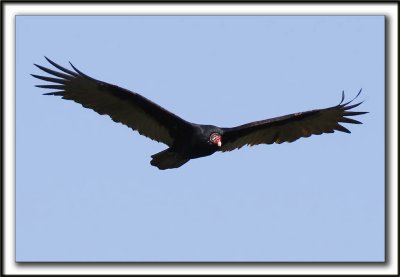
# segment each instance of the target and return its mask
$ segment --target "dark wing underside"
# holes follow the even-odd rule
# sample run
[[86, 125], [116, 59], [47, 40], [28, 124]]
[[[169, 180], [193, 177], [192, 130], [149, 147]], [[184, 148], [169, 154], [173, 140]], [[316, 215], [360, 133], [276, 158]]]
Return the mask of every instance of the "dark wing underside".
[[346, 103], [342, 104], [344, 99], [344, 93], [343, 93], [341, 102], [336, 106], [324, 109], [320, 109], [297, 113], [260, 121], [250, 123], [232, 128], [223, 128], [224, 133], [222, 139], [222, 144], [221, 151], [229, 151], [243, 147], [244, 145], [271, 144], [275, 143], [292, 142], [302, 137], [308, 137], [312, 135], [319, 135], [325, 133], [333, 133], [335, 130], [343, 132], [350, 133], [350, 131], [341, 125], [341, 122], [346, 123], [360, 124], [362, 123], [349, 117], [368, 113], [366, 112], [358, 112], [350, 111], [355, 107], [359, 106], [362, 102], [356, 104], [350, 105], [358, 96], [361, 92], [361, 90], [354, 99]]
[[37, 85], [37, 87], [56, 90], [44, 95], [50, 95], [61, 96], [63, 99], [75, 101], [85, 107], [93, 110], [101, 115], [108, 115], [114, 121], [125, 125], [145, 136], [162, 143], [172, 146], [175, 139], [182, 135], [182, 133], [191, 128], [189, 123], [158, 105], [136, 93], [105, 82], [100, 81], [90, 77], [81, 72], [71, 64], [75, 72], [62, 67], [47, 58], [50, 63], [61, 71], [56, 71], [34, 64], [40, 69], [52, 75], [52, 77], [41, 76], [32, 74], [33, 77], [53, 83], [48, 85]]

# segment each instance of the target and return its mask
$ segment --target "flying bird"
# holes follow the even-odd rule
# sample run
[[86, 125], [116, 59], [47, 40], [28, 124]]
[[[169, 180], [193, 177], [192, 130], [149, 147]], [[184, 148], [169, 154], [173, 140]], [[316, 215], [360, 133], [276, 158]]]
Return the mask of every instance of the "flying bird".
[[231, 128], [223, 128], [211, 125], [205, 125], [192, 123], [185, 120], [137, 93], [93, 78], [81, 72], [70, 63], [73, 70], [66, 69], [45, 57], [49, 63], [59, 70], [58, 71], [35, 64], [38, 68], [52, 76], [43, 76], [30, 74], [34, 77], [52, 83], [44, 85], [37, 85], [36, 87], [54, 90], [43, 95], [61, 96], [63, 99], [75, 101], [85, 107], [93, 110], [101, 115], [108, 115], [113, 121], [123, 124], [145, 136], [153, 140], [166, 144], [169, 148], [153, 155], [150, 164], [162, 170], [178, 168], [192, 159], [208, 156], [218, 151], [227, 152], [248, 145], [268, 144], [288, 142], [293, 142], [300, 138], [338, 131], [350, 133], [348, 129], [344, 127], [339, 123], [361, 124], [361, 122], [349, 117], [368, 113], [351, 110], [363, 103], [351, 104], [360, 94], [361, 90], [353, 100], [344, 103], [344, 91], [341, 101], [338, 105], [327, 108], [295, 113], [274, 118], [257, 121]]

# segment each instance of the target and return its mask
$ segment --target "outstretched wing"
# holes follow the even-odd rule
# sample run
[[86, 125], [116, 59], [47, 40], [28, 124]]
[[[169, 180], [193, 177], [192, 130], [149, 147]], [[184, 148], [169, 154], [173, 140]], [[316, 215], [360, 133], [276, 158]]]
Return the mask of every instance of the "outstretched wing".
[[101, 115], [108, 115], [114, 121], [125, 125], [145, 136], [162, 143], [172, 146], [175, 140], [181, 136], [191, 128], [191, 124], [153, 102], [136, 93], [120, 87], [104, 82], [100, 81], [88, 76], [77, 69], [71, 64], [72, 68], [76, 71], [69, 70], [55, 63], [46, 57], [47, 61], [61, 71], [56, 71], [34, 64], [41, 70], [52, 75], [52, 77], [42, 76], [32, 74], [33, 77], [53, 83], [45, 85], [37, 85], [37, 87], [56, 90], [44, 95], [50, 95], [61, 96], [63, 99], [75, 101], [85, 107], [93, 110]]
[[243, 147], [244, 145], [271, 144], [275, 143], [292, 142], [302, 137], [308, 137], [312, 135], [319, 135], [325, 133], [333, 133], [335, 130], [350, 133], [348, 129], [339, 124], [341, 122], [346, 123], [360, 124], [362, 123], [349, 117], [368, 113], [366, 112], [356, 112], [351, 110], [360, 105], [362, 102], [356, 104], [350, 105], [359, 95], [361, 90], [354, 99], [346, 103], [342, 104], [344, 99], [344, 91], [341, 102], [337, 105], [329, 108], [296, 113], [246, 124], [232, 128], [223, 128], [222, 144], [221, 151], [229, 151]]

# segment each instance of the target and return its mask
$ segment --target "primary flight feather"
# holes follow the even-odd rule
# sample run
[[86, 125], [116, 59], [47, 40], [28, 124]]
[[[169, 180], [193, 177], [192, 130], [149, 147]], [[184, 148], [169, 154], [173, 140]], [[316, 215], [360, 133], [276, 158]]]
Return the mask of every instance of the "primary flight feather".
[[70, 63], [74, 71], [65, 68], [46, 58], [49, 63], [60, 71], [54, 70], [35, 64], [39, 69], [53, 76], [51, 77], [32, 74], [33, 77], [52, 83], [36, 87], [54, 90], [44, 95], [60, 96], [64, 99], [74, 101], [85, 107], [93, 110], [102, 115], [107, 114], [113, 121], [121, 123], [149, 138], [165, 144], [170, 147], [152, 156], [151, 165], [163, 169], [178, 168], [191, 159], [207, 156], [219, 151], [230, 151], [246, 145], [269, 144], [287, 142], [292, 142], [302, 137], [338, 131], [350, 133], [348, 129], [344, 127], [339, 123], [361, 124], [361, 122], [350, 117], [368, 113], [351, 110], [363, 103], [351, 104], [361, 92], [351, 101], [344, 103], [344, 92], [341, 102], [336, 106], [291, 114], [279, 117], [249, 123], [231, 128], [222, 128], [211, 125], [204, 125], [191, 123], [168, 111], [159, 105], [136, 93], [128, 90], [93, 78], [81, 72]]

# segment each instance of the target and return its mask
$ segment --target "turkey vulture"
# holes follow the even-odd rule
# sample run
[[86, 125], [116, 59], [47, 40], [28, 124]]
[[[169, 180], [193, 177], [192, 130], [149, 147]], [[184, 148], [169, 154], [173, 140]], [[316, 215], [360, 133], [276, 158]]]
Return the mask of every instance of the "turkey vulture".
[[65, 68], [45, 57], [49, 63], [60, 71], [54, 70], [35, 64], [41, 70], [53, 76], [49, 77], [31, 74], [34, 77], [52, 83], [36, 87], [56, 90], [43, 95], [55, 95], [67, 100], [72, 100], [102, 115], [106, 114], [114, 121], [125, 125], [149, 138], [168, 145], [167, 149], [151, 156], [151, 165], [155, 166], [162, 170], [180, 167], [191, 159], [207, 156], [219, 151], [229, 151], [240, 148], [245, 145], [270, 144], [276, 143], [291, 142], [303, 137], [338, 131], [350, 133], [350, 131], [338, 123], [347, 123], [360, 124], [362, 123], [349, 117], [368, 113], [352, 111], [355, 107], [359, 106], [362, 102], [350, 105], [358, 96], [361, 92], [351, 101], [344, 103], [344, 91], [342, 95], [342, 100], [338, 105], [323, 109], [317, 109], [249, 123], [231, 128], [222, 128], [211, 125], [204, 125], [191, 123], [168, 111], [155, 103], [136, 93], [109, 83], [97, 80], [81, 72], [70, 63], [74, 71]]

